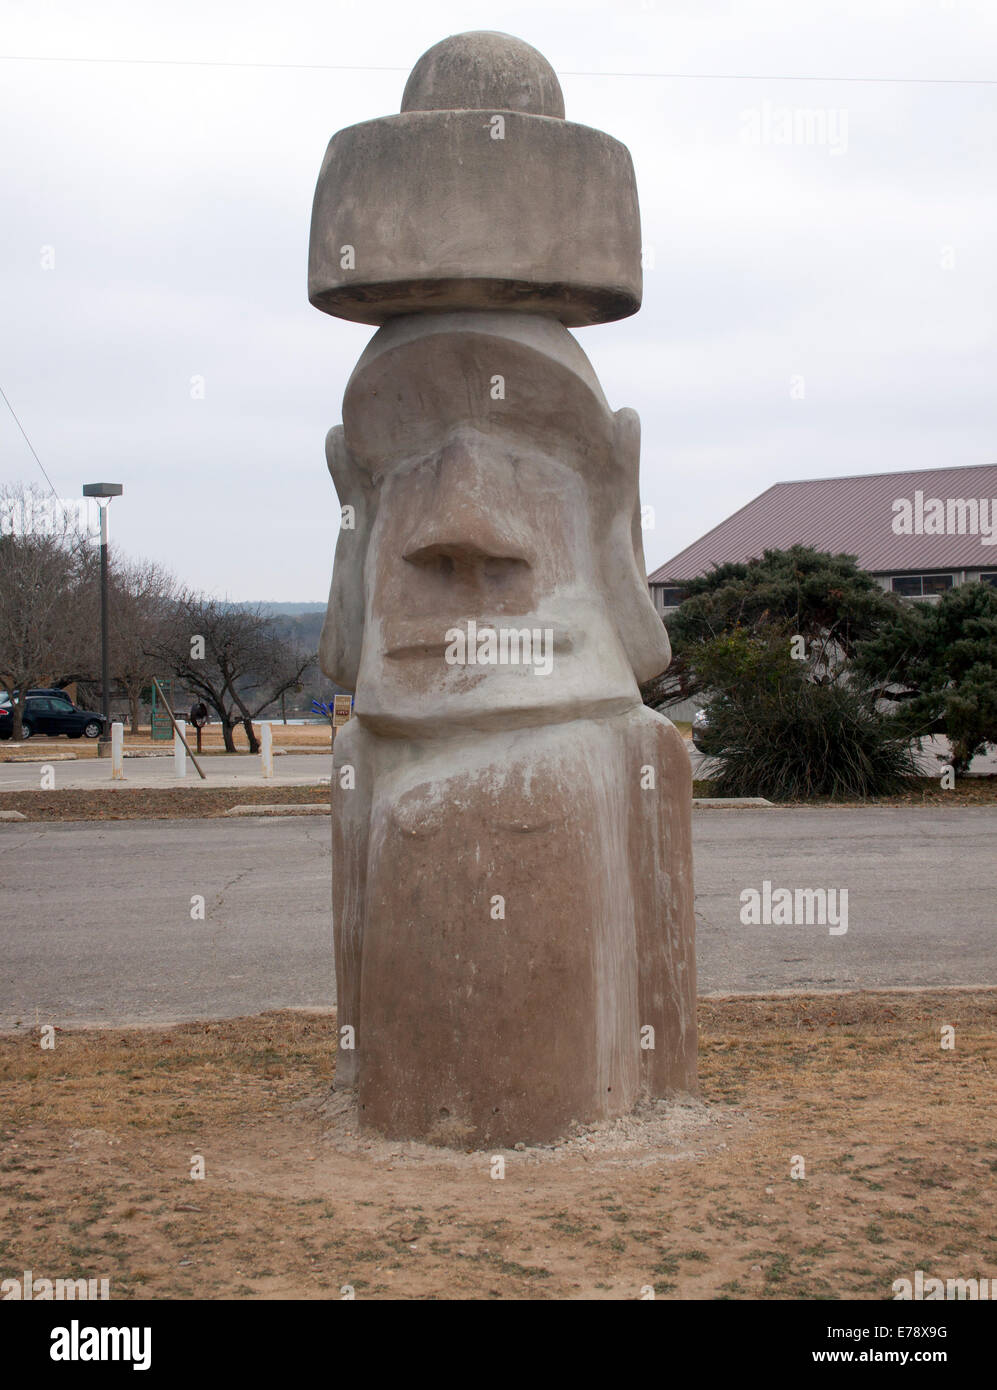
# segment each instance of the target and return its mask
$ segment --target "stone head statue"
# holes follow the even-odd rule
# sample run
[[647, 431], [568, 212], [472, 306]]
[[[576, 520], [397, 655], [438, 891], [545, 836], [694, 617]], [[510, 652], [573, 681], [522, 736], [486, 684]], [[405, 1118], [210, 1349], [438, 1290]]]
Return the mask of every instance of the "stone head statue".
[[[636, 685], [666, 668], [669, 658], [668, 636], [649, 599], [643, 562], [638, 492], [639, 422], [633, 411], [611, 412], [590, 365], [571, 334], [553, 317], [506, 312], [469, 311], [398, 318], [378, 331], [351, 376], [343, 403], [344, 425], [329, 433], [328, 463], [348, 522], [341, 531], [321, 657], [326, 674], [357, 693], [357, 713], [380, 731], [440, 733], [468, 727], [493, 728], [570, 716], [582, 708], [609, 713], [634, 703]], [[445, 633], [471, 616], [479, 623], [551, 631], [555, 658], [550, 679], [538, 679], [526, 663], [475, 668], [443, 662]]]
[[406, 88], [401, 114], [341, 131], [330, 143], [315, 196], [309, 278], [311, 301], [329, 313], [380, 325], [351, 375], [326, 457], [344, 511], [320, 656], [326, 675], [355, 693], [355, 720], [338, 734], [333, 782], [334, 918], [341, 1039], [337, 1083], [356, 1086], [361, 1121], [391, 1135], [465, 1145], [551, 1138], [571, 1123], [624, 1112], [640, 1097], [695, 1085], [689, 758], [673, 726], [642, 706], [637, 686], [668, 667], [669, 640], [648, 596], [639, 519], [639, 420], [631, 409], [612, 410], [569, 326], [617, 319], [640, 306], [639, 217], [628, 152], [604, 133], [566, 123], [557, 77], [536, 51], [504, 34], [470, 34], [443, 41], [419, 60]]

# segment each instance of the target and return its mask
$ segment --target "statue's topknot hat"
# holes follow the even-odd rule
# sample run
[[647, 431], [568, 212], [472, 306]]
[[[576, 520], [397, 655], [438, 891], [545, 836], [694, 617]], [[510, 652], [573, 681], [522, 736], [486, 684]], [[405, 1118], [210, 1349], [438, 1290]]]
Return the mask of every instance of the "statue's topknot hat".
[[452, 36], [431, 47], [417, 62], [406, 84], [400, 113], [348, 127], [331, 138], [319, 177], [313, 205], [309, 259], [309, 298], [315, 306], [337, 317], [378, 325], [397, 315], [434, 311], [510, 309], [552, 315], [569, 327], [606, 322], [636, 313], [641, 301], [640, 223], [634, 172], [627, 147], [600, 131], [565, 121], [562, 93], [554, 71], [539, 52], [516, 38], [500, 33], [475, 32]]

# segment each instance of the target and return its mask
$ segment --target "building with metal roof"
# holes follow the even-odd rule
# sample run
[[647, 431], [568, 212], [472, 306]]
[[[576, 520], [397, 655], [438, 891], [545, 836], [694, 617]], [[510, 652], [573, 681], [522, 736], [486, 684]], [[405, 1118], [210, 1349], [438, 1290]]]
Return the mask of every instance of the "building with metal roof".
[[931, 601], [948, 588], [978, 580], [997, 586], [997, 463], [776, 483], [649, 575], [652, 598], [662, 616], [681, 603], [683, 581], [706, 574], [717, 566], [760, 558], [766, 549], [784, 550], [797, 543], [822, 551], [855, 555], [860, 566], [872, 574], [884, 588], [906, 597]]

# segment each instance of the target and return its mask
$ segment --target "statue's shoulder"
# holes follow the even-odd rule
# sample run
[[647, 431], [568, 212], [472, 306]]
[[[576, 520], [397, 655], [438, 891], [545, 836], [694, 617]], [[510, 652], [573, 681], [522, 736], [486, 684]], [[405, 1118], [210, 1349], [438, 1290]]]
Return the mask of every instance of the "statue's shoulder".
[[630, 735], [648, 755], [669, 766], [690, 767], [688, 751], [685, 739], [673, 723], [666, 716], [642, 704], [628, 715], [631, 731]]
[[338, 766], [341, 762], [352, 760], [366, 752], [372, 736], [362, 727], [359, 720], [352, 717], [336, 731], [333, 749], [334, 764]]

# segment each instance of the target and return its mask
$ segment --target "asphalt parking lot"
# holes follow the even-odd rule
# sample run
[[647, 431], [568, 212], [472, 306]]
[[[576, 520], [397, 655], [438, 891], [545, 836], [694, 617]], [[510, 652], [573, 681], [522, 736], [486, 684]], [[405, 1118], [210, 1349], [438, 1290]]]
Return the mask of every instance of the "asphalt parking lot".
[[[330, 834], [327, 816], [280, 819], [26, 823], [0, 826], [0, 1028], [34, 1024], [145, 1023], [250, 1014], [277, 1007], [325, 1008], [335, 1002], [330, 915]], [[694, 814], [700, 993], [905, 986], [997, 985], [997, 808], [921, 808], [702, 810]], [[820, 887], [848, 892], [847, 932], [832, 935], [827, 926], [746, 925], [741, 922], [742, 892], [761, 889], [766, 880], [774, 887]], [[205, 898], [205, 920], [191, 919], [191, 898]]]

